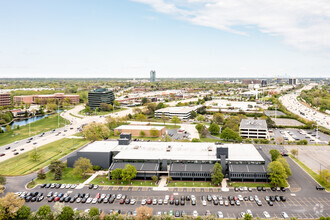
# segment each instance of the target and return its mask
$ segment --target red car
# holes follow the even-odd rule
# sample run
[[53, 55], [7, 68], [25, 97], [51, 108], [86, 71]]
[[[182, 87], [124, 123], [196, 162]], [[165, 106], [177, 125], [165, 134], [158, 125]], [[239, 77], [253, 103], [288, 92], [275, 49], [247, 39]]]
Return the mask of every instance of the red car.
[[55, 197], [54, 201], [59, 201], [60, 199], [60, 197], [58, 196], [56, 197]]
[[151, 204], [152, 203], [152, 199], [148, 199], [147, 202], [147, 204]]
[[120, 203], [119, 201], [120, 204], [124, 204], [125, 200], [124, 199], [120, 199]]
[[95, 198], [99, 199], [100, 197], [100, 193], [97, 193], [95, 197]]

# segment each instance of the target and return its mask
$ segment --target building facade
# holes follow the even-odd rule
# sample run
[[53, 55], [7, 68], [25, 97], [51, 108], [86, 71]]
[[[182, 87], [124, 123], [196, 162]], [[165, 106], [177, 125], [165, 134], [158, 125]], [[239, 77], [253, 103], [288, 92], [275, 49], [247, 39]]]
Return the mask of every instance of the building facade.
[[115, 99], [115, 97], [113, 91], [106, 89], [102, 88], [100, 89], [96, 89], [88, 93], [88, 106], [92, 109], [99, 108], [101, 103], [112, 104]]
[[[129, 133], [133, 136], [141, 136], [141, 132], [145, 133], [144, 134], [144, 137], [161, 137], [166, 134], [166, 127], [164, 126], [153, 126], [135, 125], [122, 125], [114, 129], [114, 132], [115, 134], [120, 133], [118, 134], [125, 133]], [[157, 136], [153, 136], [151, 133], [152, 130], [156, 130], [158, 134]]]
[[221, 163], [225, 177], [231, 180], [246, 181], [268, 181], [267, 166], [270, 160], [263, 154], [262, 154], [251, 144], [227, 144], [180, 142], [137, 142], [131, 141], [131, 137], [124, 134], [117, 142], [111, 141], [97, 141], [88, 145], [73, 156], [68, 158], [68, 166], [72, 168], [74, 161], [81, 157], [89, 158], [93, 165], [99, 165], [104, 169], [109, 168], [109, 178], [111, 178], [111, 171], [117, 168], [123, 168], [128, 164], [135, 166], [137, 170], [137, 178], [144, 179], [164, 175], [170, 176], [174, 179], [183, 180], [210, 180], [215, 163]]
[[295, 78], [289, 78], [289, 85], [297, 85], [297, 79]]
[[244, 138], [264, 139], [268, 139], [269, 138], [268, 129], [267, 125], [266, 120], [260, 120], [242, 119], [240, 125], [239, 129], [240, 131], [240, 136]]
[[10, 104], [10, 94], [8, 93], [0, 93], [0, 106], [9, 106]]
[[162, 115], [164, 115], [167, 117], [171, 118], [174, 116], [176, 116], [181, 119], [189, 119], [193, 110], [195, 113], [200, 106], [196, 106], [190, 107], [185, 106], [183, 107], [169, 107], [161, 109], [156, 110], [154, 114], [156, 118], [161, 118]]
[[151, 70], [150, 73], [150, 82], [155, 82], [156, 80], [156, 71], [155, 70]]
[[19, 96], [14, 96], [13, 100], [15, 104], [16, 103], [37, 104], [45, 104], [50, 100], [52, 100], [60, 102], [67, 100], [66, 99], [70, 100], [70, 103], [73, 104], [78, 104], [80, 100], [80, 99], [79, 95], [66, 95], [63, 93], [54, 93], [56, 94], [48, 95], [37, 95]]

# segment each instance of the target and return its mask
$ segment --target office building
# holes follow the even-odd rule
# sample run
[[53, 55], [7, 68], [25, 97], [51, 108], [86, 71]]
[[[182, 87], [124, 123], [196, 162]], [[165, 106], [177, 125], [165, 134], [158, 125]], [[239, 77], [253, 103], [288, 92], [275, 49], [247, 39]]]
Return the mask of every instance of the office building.
[[156, 72], [157, 71], [153, 70], [151, 71], [150, 72], [150, 82], [155, 82], [156, 80]]
[[243, 81], [242, 79], [242, 84], [247, 84], [245, 85], [252, 84], [260, 84], [261, 82], [261, 80], [257, 79], [244, 79]]
[[267, 81], [268, 80], [261, 80], [261, 87], [267, 87], [267, 83], [268, 85]]
[[0, 106], [9, 106], [10, 104], [10, 94], [8, 93], [0, 93]]
[[115, 99], [115, 97], [113, 91], [103, 88], [98, 88], [100, 89], [96, 89], [88, 93], [88, 106], [92, 109], [96, 109], [97, 107], [99, 108], [101, 103], [112, 104]]
[[153, 137], [153, 135], [151, 135], [151, 131], [154, 130], [156, 130], [158, 134], [157, 137], [161, 137], [166, 134], [166, 127], [164, 126], [154, 126], [136, 125], [122, 125], [114, 129], [114, 133], [116, 134], [119, 133], [119, 134], [124, 133], [129, 133], [133, 136], [141, 136], [141, 132], [145, 133], [144, 134], [144, 137]]
[[171, 118], [174, 116], [176, 116], [181, 119], [189, 119], [193, 110], [195, 113], [200, 106], [195, 106], [191, 107], [187, 106], [182, 106], [184, 107], [169, 107], [161, 109], [156, 110], [154, 114], [156, 118], [161, 118], [162, 115], [164, 115], [167, 117]]
[[295, 78], [289, 78], [289, 85], [297, 85], [297, 79]]
[[80, 99], [79, 95], [66, 95], [63, 93], [54, 93], [56, 94], [46, 95], [34, 95], [18, 96], [14, 96], [13, 100], [15, 104], [16, 103], [35, 104], [46, 104], [48, 101], [53, 100], [56, 102], [62, 102], [66, 100], [69, 100], [71, 104], [78, 104], [80, 100]]
[[126, 164], [134, 165], [137, 170], [137, 178], [142, 179], [150, 178], [154, 175], [158, 177], [162, 175], [170, 176], [174, 179], [185, 180], [210, 180], [212, 171], [216, 161], [222, 165], [224, 175], [230, 180], [243, 181], [267, 181], [267, 166], [270, 161], [265, 154], [258, 150], [251, 144], [227, 144], [221, 145], [214, 143], [172, 142], [135, 142], [130, 140], [130, 136], [123, 136], [118, 142], [110, 141], [97, 141], [87, 145], [86, 147], [80, 150], [74, 155], [67, 159], [68, 167], [72, 167], [75, 161], [80, 157], [84, 157], [90, 159], [93, 165], [98, 165], [105, 169], [109, 168], [109, 176], [111, 179], [111, 171], [117, 168], [124, 168]]
[[244, 138], [267, 139], [268, 139], [269, 135], [268, 134], [268, 130], [266, 120], [260, 120], [242, 119], [240, 123], [240, 128], [239, 126], [240, 132], [240, 136]]

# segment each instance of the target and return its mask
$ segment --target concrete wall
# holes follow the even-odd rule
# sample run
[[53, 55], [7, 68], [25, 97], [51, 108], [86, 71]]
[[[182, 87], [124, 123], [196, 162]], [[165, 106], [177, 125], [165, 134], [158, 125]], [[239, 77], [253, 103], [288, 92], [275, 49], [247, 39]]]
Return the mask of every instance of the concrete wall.
[[88, 159], [91, 161], [92, 165], [98, 165], [102, 167], [103, 169], [107, 169], [110, 167], [111, 161], [111, 152], [76, 152], [78, 153], [74, 156], [68, 158], [67, 161], [67, 165], [68, 167], [72, 167], [74, 166], [74, 162], [81, 157], [83, 157]]

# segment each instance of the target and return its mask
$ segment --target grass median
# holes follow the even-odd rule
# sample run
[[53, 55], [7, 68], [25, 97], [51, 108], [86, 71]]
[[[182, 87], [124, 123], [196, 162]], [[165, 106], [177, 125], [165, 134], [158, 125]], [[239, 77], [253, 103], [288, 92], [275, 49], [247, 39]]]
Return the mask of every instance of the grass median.
[[327, 184], [322, 181], [319, 177], [319, 175], [312, 170], [299, 160], [293, 156], [294, 155], [289, 154], [290, 158], [293, 160], [303, 169], [315, 179], [321, 186], [326, 187], [324, 188], [328, 191], [330, 190], [329, 183]]
[[[30, 123], [30, 126], [26, 125], [25, 126], [21, 126], [19, 130], [15, 129], [9, 132], [1, 133], [0, 134], [0, 146], [2, 146], [20, 140], [45, 132], [58, 128], [58, 114], [54, 114], [46, 117], [35, 122]], [[61, 127], [65, 126], [65, 123], [69, 125], [70, 122], [61, 117], [59, 117], [59, 127]], [[29, 133], [29, 126], [30, 128], [30, 136]]]
[[52, 183], [71, 184], [76, 184], [83, 183], [87, 178], [88, 180], [89, 176], [86, 177], [86, 179], [84, 179], [79, 175], [75, 174], [73, 168], [69, 168], [67, 167], [63, 169], [62, 175], [62, 179], [60, 180], [54, 180], [54, 173], [50, 172], [47, 172], [46, 177], [45, 179], [36, 179], [28, 184], [28, 188], [31, 188], [38, 184], [48, 183]]
[[264, 187], [273, 187], [273, 185], [269, 183], [255, 182], [232, 182], [228, 184], [229, 186], [234, 187], [259, 187], [257, 186]]
[[129, 182], [121, 181], [109, 180], [108, 176], [98, 176], [91, 182], [92, 184], [103, 185], [108, 185], [125, 186], [143, 186], [156, 187], [157, 185], [157, 184], [150, 180], [133, 180]]
[[172, 181], [166, 186], [171, 187], [217, 187], [215, 186], [210, 182], [208, 182], [202, 181], [203, 182], [196, 181]]
[[74, 138], [71, 139], [65, 138], [62, 139], [37, 148], [37, 150], [40, 154], [40, 158], [38, 161], [34, 161], [29, 157], [30, 152], [26, 152], [4, 161], [0, 163], [0, 175], [14, 176], [19, 175], [24, 175], [36, 171], [41, 168], [48, 166], [52, 160], [60, 159], [70, 153], [88, 143], [89, 141], [84, 139], [80, 139]]

